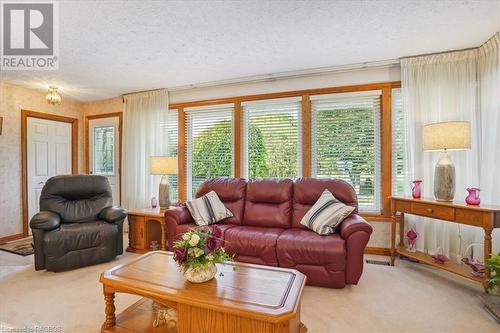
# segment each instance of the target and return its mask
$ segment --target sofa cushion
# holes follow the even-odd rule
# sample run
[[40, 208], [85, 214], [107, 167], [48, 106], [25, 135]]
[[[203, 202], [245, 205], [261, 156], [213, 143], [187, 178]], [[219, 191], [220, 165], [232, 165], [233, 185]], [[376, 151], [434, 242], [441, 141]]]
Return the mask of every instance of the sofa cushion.
[[233, 217], [232, 213], [221, 201], [215, 191], [210, 191], [210, 192], [194, 200], [188, 201], [186, 202], [186, 206], [188, 209], [196, 224], [200, 226], [205, 226], [211, 224], [213, 224], [228, 218]]
[[280, 267], [295, 268], [308, 276], [308, 284], [330, 287], [342, 288], [345, 284], [345, 277], [346, 253], [345, 242], [338, 234], [334, 234], [326, 236], [319, 235], [312, 231], [293, 228], [286, 230], [278, 236], [277, 245], [277, 256]]
[[255, 179], [248, 181], [247, 185], [246, 198], [243, 225], [264, 227], [289, 228], [291, 220], [293, 181], [290, 179]]
[[235, 259], [242, 262], [274, 266], [278, 266], [278, 262], [276, 254], [276, 246], [278, 237], [285, 230], [278, 228], [272, 228], [245, 226], [236, 226], [226, 230], [224, 237], [224, 247], [227, 252], [235, 255]]
[[347, 205], [355, 207], [354, 213], [356, 213], [358, 208], [357, 194], [352, 186], [348, 183], [339, 179], [326, 179], [300, 178], [295, 181], [293, 188], [293, 202], [292, 225], [293, 228], [297, 228], [306, 229], [306, 227], [300, 224], [300, 222], [304, 216], [319, 198], [325, 189], [327, 189], [340, 201]]
[[246, 180], [239, 178], [216, 178], [205, 181], [199, 188], [196, 193], [196, 199], [212, 191], [215, 191], [220, 199], [227, 209], [231, 211], [234, 216], [224, 221], [224, 223], [235, 224], [241, 224], [243, 219], [243, 214], [245, 202]]

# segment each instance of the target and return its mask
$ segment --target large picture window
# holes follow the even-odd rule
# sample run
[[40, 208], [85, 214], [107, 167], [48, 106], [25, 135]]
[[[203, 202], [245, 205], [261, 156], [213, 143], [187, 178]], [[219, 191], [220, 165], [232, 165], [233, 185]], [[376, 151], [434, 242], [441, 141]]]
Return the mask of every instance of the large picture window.
[[392, 195], [405, 195], [405, 187], [409, 187], [409, 183], [407, 183], [406, 156], [405, 146], [406, 148], [406, 132], [403, 112], [401, 90], [400, 88], [393, 89], [391, 94], [392, 98], [392, 174]]
[[[168, 110], [167, 119], [167, 124], [164, 129], [166, 131], [168, 156], [178, 156], [178, 114], [177, 110]], [[179, 199], [178, 182], [178, 175], [168, 175], [168, 179], [170, 186], [170, 197], [172, 201], [176, 201]]]
[[311, 96], [312, 128], [312, 172], [314, 177], [323, 178], [337, 178], [342, 179], [353, 185], [358, 195], [360, 212], [379, 213], [381, 209], [381, 175], [380, 162], [381, 158], [380, 139], [380, 101], [381, 91], [365, 91], [367, 92]]
[[302, 175], [300, 170], [301, 164], [301, 98], [297, 97], [272, 100], [264, 100], [253, 102], [246, 102], [242, 103], [244, 118], [244, 177], [249, 178], [284, 177], [295, 178]]
[[223, 176], [232, 176], [233, 164], [233, 114], [234, 108], [232, 104], [230, 105], [220, 105], [208, 107], [192, 108], [186, 108], [186, 144], [187, 198], [192, 199], [198, 188], [206, 179]]

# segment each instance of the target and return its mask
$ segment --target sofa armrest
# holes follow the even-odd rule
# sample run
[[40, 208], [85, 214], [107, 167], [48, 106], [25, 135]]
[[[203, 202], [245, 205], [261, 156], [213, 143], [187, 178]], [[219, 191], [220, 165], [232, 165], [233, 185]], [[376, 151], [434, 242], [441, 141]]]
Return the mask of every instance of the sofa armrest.
[[166, 223], [169, 223], [169, 221], [178, 225], [183, 224], [193, 223], [194, 221], [187, 207], [183, 206], [175, 206], [177, 207], [172, 207], [165, 211], [165, 217]]
[[127, 216], [127, 211], [123, 208], [118, 206], [114, 206], [112, 207], [108, 207], [103, 209], [100, 213], [98, 218], [110, 223], [115, 223], [121, 221], [123, 221]]
[[356, 214], [353, 214], [349, 216], [341, 223], [339, 232], [341, 237], [346, 240], [354, 233], [358, 231], [365, 231], [369, 236], [372, 232], [372, 226], [366, 222], [362, 217]]
[[50, 211], [41, 211], [36, 214], [31, 218], [30, 223], [30, 227], [33, 229], [48, 231], [58, 228], [60, 224], [60, 219], [61, 221], [60, 215], [54, 212]]

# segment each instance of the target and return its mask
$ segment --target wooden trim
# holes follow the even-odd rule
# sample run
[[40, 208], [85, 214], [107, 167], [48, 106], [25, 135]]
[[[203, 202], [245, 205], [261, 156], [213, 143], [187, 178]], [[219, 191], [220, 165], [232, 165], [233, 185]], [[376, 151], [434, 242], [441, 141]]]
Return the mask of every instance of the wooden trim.
[[387, 217], [391, 217], [390, 200], [389, 198], [392, 194], [392, 104], [392, 88], [388, 87], [384, 87], [382, 90], [381, 103], [381, 171], [382, 189], [381, 193], [382, 201], [382, 206], [381, 215]]
[[310, 95], [303, 95], [302, 98], [302, 148], [302, 177], [312, 177], [312, 123], [311, 104]]
[[392, 220], [391, 217], [387, 217], [380, 215], [362, 214], [360, 214], [360, 216], [369, 222], [374, 222], [379, 223], [377, 222], [387, 223], [391, 223]]
[[389, 248], [371, 247], [366, 247], [364, 253], [365, 254], [372, 255], [391, 256], [391, 253]]
[[72, 126], [72, 171], [73, 175], [78, 173], [78, 119], [57, 115], [21, 109], [21, 157], [22, 161], [21, 165], [22, 171], [22, 198], [21, 196], [22, 205], [23, 236], [28, 237], [28, 190], [27, 186], [28, 181], [27, 176], [27, 118], [30, 117], [54, 121], [70, 123]]
[[17, 234], [11, 235], [3, 237], [0, 238], [0, 244], [3, 244], [12, 241], [24, 238], [25, 237], [26, 237], [23, 233], [19, 233]]
[[184, 109], [183, 107], [179, 107], [178, 110], [178, 195], [180, 201], [186, 201], [186, 169], [187, 171], [186, 162], [186, 119]]
[[239, 178], [243, 176], [243, 169], [242, 167], [244, 162], [243, 153], [243, 136], [245, 135], [243, 132], [243, 112], [241, 102], [236, 102], [234, 105], [233, 138], [233, 142], [234, 156], [233, 160], [234, 168], [233, 172], [235, 177]]
[[85, 173], [89, 175], [90, 169], [89, 141], [89, 121], [94, 119], [111, 118], [118, 117], [119, 135], [118, 142], [119, 140], [119, 164], [118, 166], [120, 195], [119, 199], [119, 203], [121, 204], [122, 192], [122, 163], [123, 157], [122, 155], [123, 149], [122, 145], [123, 141], [123, 112], [112, 112], [114, 113], [109, 113], [90, 115], [85, 115], [85, 131], [84, 135], [85, 145], [84, 159], [85, 167]]
[[400, 81], [395, 81], [391, 82], [374, 83], [359, 85], [343, 86], [301, 90], [273, 93], [250, 95], [246, 95], [234, 97], [212, 99], [197, 101], [175, 103], [169, 104], [169, 109], [177, 109], [180, 107], [191, 107], [212, 105], [232, 103], [247, 101], [271, 99], [309, 95], [315, 95], [350, 92], [373, 90], [380, 90], [384, 88], [397, 88], [401, 86]]

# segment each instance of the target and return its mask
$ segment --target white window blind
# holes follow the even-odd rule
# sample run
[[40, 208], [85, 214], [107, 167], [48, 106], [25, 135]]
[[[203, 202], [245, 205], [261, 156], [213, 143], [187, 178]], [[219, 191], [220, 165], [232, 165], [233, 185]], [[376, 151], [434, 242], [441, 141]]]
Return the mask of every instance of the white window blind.
[[187, 195], [188, 199], [193, 198], [197, 189], [206, 179], [223, 176], [232, 176], [233, 164], [233, 114], [234, 108], [232, 104], [230, 105], [222, 105], [199, 108], [186, 108], [186, 137], [187, 179], [186, 183], [187, 187]]
[[[168, 110], [167, 119], [166, 129], [167, 133], [167, 146], [168, 156], [178, 156], [178, 114], [177, 110]], [[168, 175], [168, 178], [170, 186], [170, 197], [172, 201], [177, 201], [179, 197], [178, 196], [178, 175]]]
[[244, 174], [246, 178], [283, 177], [295, 178], [301, 175], [301, 99], [297, 97], [242, 103], [244, 115]]
[[397, 88], [398, 89], [392, 89], [392, 164], [392, 195], [404, 195], [409, 184], [405, 183], [407, 178], [406, 155], [406, 134], [401, 93], [401, 89]]
[[337, 178], [342, 179], [354, 186], [358, 196], [360, 210], [364, 212], [379, 213], [381, 201], [381, 179], [380, 162], [381, 158], [380, 135], [380, 91], [368, 91], [357, 93], [311, 96], [312, 116], [312, 152], [313, 176], [320, 178]]

